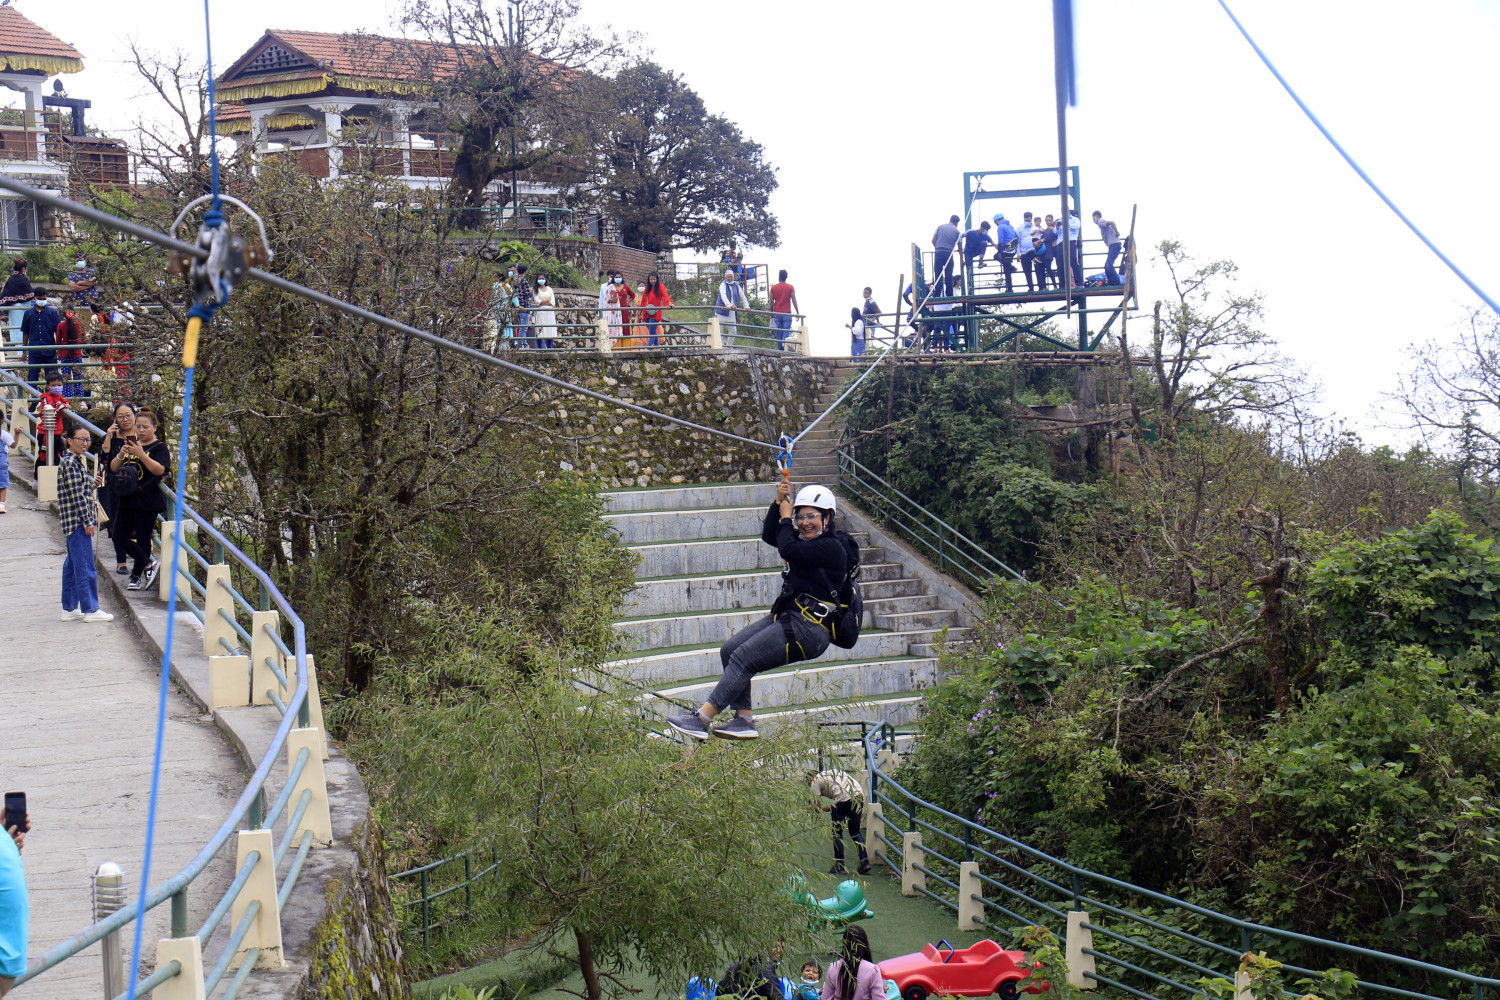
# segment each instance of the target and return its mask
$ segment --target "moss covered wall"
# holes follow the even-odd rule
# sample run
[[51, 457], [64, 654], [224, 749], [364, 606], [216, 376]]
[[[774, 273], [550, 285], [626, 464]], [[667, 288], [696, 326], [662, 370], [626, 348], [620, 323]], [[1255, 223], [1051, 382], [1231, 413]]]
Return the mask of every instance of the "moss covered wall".
[[406, 1000], [410, 995], [380, 844], [373, 820], [366, 822], [358, 850], [358, 865], [327, 882], [326, 914], [312, 932], [310, 969], [302, 995], [310, 1000]]
[[[525, 365], [636, 404], [758, 440], [775, 442], [781, 433], [796, 434], [817, 414], [819, 396], [832, 382], [834, 365], [828, 360], [752, 350], [661, 352], [551, 359], [528, 354]], [[612, 488], [699, 482], [767, 481], [774, 476], [774, 451], [653, 419], [588, 398], [544, 388], [533, 392], [533, 401], [549, 400], [554, 404], [536, 420], [536, 441], [548, 460], [561, 469], [573, 469]]]

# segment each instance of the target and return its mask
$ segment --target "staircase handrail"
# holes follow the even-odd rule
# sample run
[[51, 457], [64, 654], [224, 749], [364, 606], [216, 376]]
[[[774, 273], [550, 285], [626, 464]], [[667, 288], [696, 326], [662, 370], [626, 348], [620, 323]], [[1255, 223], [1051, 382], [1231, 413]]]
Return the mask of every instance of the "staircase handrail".
[[[183, 513], [229, 557], [260, 584], [262, 591], [290, 622], [293, 630], [292, 655], [296, 668], [295, 686], [284, 703], [280, 725], [233, 808], [206, 844], [179, 872], [159, 884], [145, 896], [146, 911], [172, 900], [172, 938], [198, 937], [201, 949], [220, 925], [250, 874], [241, 870], [197, 933], [187, 932], [187, 889], [230, 840], [248, 816], [251, 828], [268, 828], [278, 815], [293, 810], [284, 838], [276, 847], [276, 867], [291, 847], [295, 859], [278, 888], [278, 900], [284, 903], [293, 889], [311, 844], [312, 832], [306, 829], [299, 843], [290, 842], [304, 805], [282, 801], [268, 813], [264, 808], [264, 785], [284, 752], [292, 728], [310, 726], [309, 681], [304, 623], [267, 573], [190, 506]], [[132, 924], [138, 911], [133, 903], [79, 931], [32, 961], [15, 985], [31, 980], [73, 957], [111, 933]], [[225, 947], [225, 955], [209, 978], [205, 992], [211, 992], [226, 972], [228, 963], [244, 937], [248, 922], [240, 921]], [[181, 964], [174, 960], [136, 984], [136, 992], [144, 994], [183, 973]], [[0, 388], [21, 390], [23, 396], [40, 397], [37, 388], [8, 372], [0, 370]], [[106, 431], [71, 410], [61, 410], [64, 418], [102, 438]], [[282, 799], [287, 800], [305, 764], [306, 749], [296, 764], [291, 764]], [[37, 455], [39, 415], [27, 412], [27, 440], [32, 446], [31, 458]], [[192, 589], [178, 598], [201, 619], [202, 612], [192, 604]], [[250, 605], [229, 583], [236, 607]], [[176, 495], [163, 483], [160, 491], [171, 501]], [[253, 967], [259, 949], [245, 961]], [[18, 447], [23, 444], [21, 434], [16, 434]], [[184, 543], [184, 553], [196, 553]], [[256, 862], [247, 860], [247, 870]]]
[[973, 588], [981, 589], [1001, 574], [1024, 583], [1024, 576], [857, 460], [844, 446], [835, 451], [838, 464], [838, 484], [840, 491], [870, 506], [872, 515], [893, 525], [910, 541], [931, 553], [940, 572], [955, 572], [965, 578]]
[[[868, 778], [866, 801], [897, 812], [913, 833], [920, 827], [967, 851], [997, 862], [1006, 874], [1028, 878], [1036, 885], [1059, 892], [1076, 913], [1087, 904], [1127, 921], [1153, 928], [1236, 961], [1253, 947], [1253, 936], [1269, 937], [1395, 965], [1473, 987], [1474, 1000], [1483, 1000], [1485, 987], [1500, 987], [1500, 979], [1473, 974], [1402, 956], [1245, 920], [1074, 865], [920, 798], [880, 767], [879, 749], [894, 746], [895, 726], [885, 721], [871, 728], [863, 740]], [[1086, 881], [1217, 922], [1240, 932], [1240, 947], [1229, 947], [1131, 910], [1087, 895], [1082, 884]], [[1120, 944], [1136, 947], [1144, 956], [1171, 960], [1189, 971], [1234, 979], [1233, 971], [1217, 971], [1121, 932], [1088, 921], [1080, 926]], [[1018, 852], [1071, 877], [1071, 889], [982, 847], [985, 839], [1011, 852]], [[1083, 954], [1197, 995], [1204, 992], [1089, 947]], [[980, 877], [980, 881], [1066, 921], [1066, 912], [994, 878]], [[1358, 988], [1423, 1000], [1449, 1000], [1443, 997], [1359, 979]], [[977, 893], [974, 898], [986, 915], [991, 908], [1027, 923], [1037, 923]], [[1154, 1000], [1149, 993], [1086, 970], [1084, 977]], [[959, 873], [959, 863], [924, 843], [920, 848], [924, 862], [937, 858]], [[883, 847], [902, 858], [903, 847], [880, 833]], [[1285, 970], [1317, 976], [1321, 971], [1283, 963]], [[931, 892], [926, 894], [956, 910], [959, 904]], [[921, 820], [918, 812], [926, 812], [949, 828]], [[904, 809], [886, 789], [892, 789], [906, 800]], [[962, 876], [956, 873], [953, 879], [939, 879], [957, 885]], [[891, 823], [892, 817], [882, 812], [881, 823]]]

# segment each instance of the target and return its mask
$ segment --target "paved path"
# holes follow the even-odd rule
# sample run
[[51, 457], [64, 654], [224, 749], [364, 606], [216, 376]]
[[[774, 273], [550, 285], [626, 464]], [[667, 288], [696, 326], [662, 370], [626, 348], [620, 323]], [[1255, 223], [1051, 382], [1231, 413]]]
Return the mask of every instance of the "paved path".
[[[13, 471], [7, 515], [0, 515], [0, 749], [0, 786], [27, 792], [32, 828], [24, 852], [31, 910], [30, 955], [32, 959], [92, 922], [88, 876], [105, 860], [123, 865], [133, 893], [139, 888], [158, 692], [158, 669], [113, 593], [101, 585], [101, 607], [116, 614], [113, 624], [60, 623], [60, 574], [64, 551], [57, 518], [16, 485]], [[219, 826], [245, 784], [241, 761], [211, 720], [174, 687], [169, 702], [152, 884], [180, 870]], [[101, 990], [100, 945], [96, 945], [17, 991], [17, 998], [97, 998]], [[233, 839], [189, 892], [190, 929], [196, 929], [229, 884], [234, 848]], [[168, 936], [169, 906], [163, 905], [147, 916], [142, 964], [149, 969], [157, 939]], [[127, 963], [131, 941], [122, 934]], [[24, 459], [12, 456], [12, 470]]]

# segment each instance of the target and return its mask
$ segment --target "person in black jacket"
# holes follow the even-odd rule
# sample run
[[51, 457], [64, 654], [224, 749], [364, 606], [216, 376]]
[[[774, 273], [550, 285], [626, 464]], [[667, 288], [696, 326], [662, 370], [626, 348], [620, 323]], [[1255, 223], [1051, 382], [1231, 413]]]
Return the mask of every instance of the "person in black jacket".
[[[723, 676], [698, 711], [669, 717], [667, 722], [675, 731], [702, 741], [711, 735], [729, 739], [752, 739], [758, 737], [750, 708], [753, 675], [796, 661], [813, 659], [825, 652], [831, 637], [826, 623], [837, 613], [838, 593], [848, 568], [849, 555], [842, 540], [834, 536], [835, 498], [825, 486], [804, 486], [793, 503], [790, 484], [782, 481], [763, 523], [762, 541], [776, 547], [785, 564], [782, 590], [768, 616], [739, 631], [720, 648]], [[715, 717], [726, 707], [737, 713], [729, 723], [709, 728]]]

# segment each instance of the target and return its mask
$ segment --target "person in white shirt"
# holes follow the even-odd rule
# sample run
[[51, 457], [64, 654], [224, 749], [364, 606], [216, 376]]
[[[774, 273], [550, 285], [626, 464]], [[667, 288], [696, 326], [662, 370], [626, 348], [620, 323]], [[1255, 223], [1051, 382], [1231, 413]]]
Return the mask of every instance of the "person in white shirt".
[[1082, 224], [1077, 208], [1070, 208], [1067, 221], [1071, 256], [1071, 268], [1074, 288], [1082, 287], [1084, 281], [1081, 258]]
[[725, 347], [734, 346], [734, 338], [736, 334], [738, 311], [750, 308], [744, 288], [739, 282], [733, 269], [725, 269], [722, 275], [724, 279], [718, 287], [715, 304], [715, 314], [719, 319], [722, 341]]
[[843, 825], [847, 824], [850, 836], [857, 847], [860, 859], [859, 874], [869, 874], [871, 867], [861, 826], [863, 815], [864, 792], [856, 781], [845, 771], [834, 769], [828, 769], [816, 773], [811, 780], [811, 792], [816, 806], [822, 811], [831, 812], [834, 864], [829, 873], [837, 875], [847, 874], [844, 863]]
[[1035, 262], [1035, 251], [1032, 241], [1033, 231], [1035, 227], [1033, 221], [1033, 213], [1028, 211], [1024, 213], [1022, 223], [1016, 227], [1019, 238], [1019, 258], [1021, 270], [1025, 276], [1028, 287], [1028, 292], [1034, 292], [1033, 269]]

